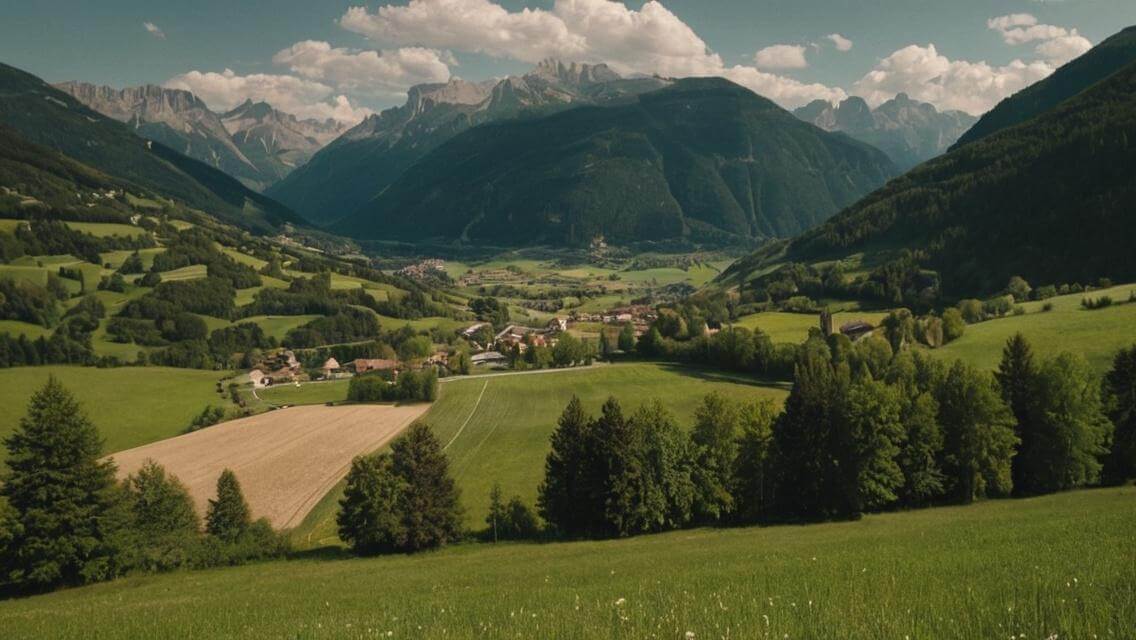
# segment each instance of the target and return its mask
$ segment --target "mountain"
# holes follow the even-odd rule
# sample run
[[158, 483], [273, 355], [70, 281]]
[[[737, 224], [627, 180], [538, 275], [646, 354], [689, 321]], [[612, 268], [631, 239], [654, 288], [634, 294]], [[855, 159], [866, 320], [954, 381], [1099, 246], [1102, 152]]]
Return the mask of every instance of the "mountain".
[[469, 129], [427, 154], [377, 197], [331, 228], [358, 238], [459, 239], [488, 244], [581, 244], [600, 234], [615, 242], [674, 239], [718, 240], [792, 235], [816, 224], [883, 183], [896, 172], [894, 166], [882, 152], [843, 135], [824, 132], [748, 90], [721, 78], [681, 79], [667, 87], [606, 106], [584, 106], [541, 117], [506, 120]]
[[852, 96], [835, 106], [826, 101], [817, 100], [795, 110], [794, 115], [827, 131], [839, 131], [878, 148], [886, 153], [900, 169], [905, 170], [943, 153], [976, 122], [977, 118], [960, 111], [938, 111], [933, 105], [912, 100], [903, 92], [873, 110], [861, 97]]
[[453, 78], [447, 83], [418, 85], [409, 89], [407, 103], [371, 116], [314, 155], [306, 165], [302, 166], [266, 192], [295, 209], [316, 224], [328, 224], [362, 207], [394, 182], [411, 165], [454, 136], [476, 125], [565, 109], [573, 106], [613, 102], [665, 86], [667, 81], [657, 78], [622, 78], [605, 65], [569, 64], [547, 59], [525, 75], [478, 83]]
[[346, 124], [330, 119], [322, 121], [312, 119], [300, 119], [290, 114], [279, 111], [266, 103], [248, 101], [221, 115], [220, 119], [233, 142], [240, 151], [259, 171], [266, 187], [281, 180], [298, 167], [302, 166], [318, 151], [347, 130]]
[[64, 82], [53, 86], [71, 95], [90, 108], [130, 126], [139, 136], [156, 141], [223, 171], [255, 190], [262, 191], [304, 163], [317, 151], [346, 130], [344, 125], [335, 121], [302, 120], [274, 109], [266, 103], [248, 101], [223, 115], [214, 112], [190, 91], [149, 85], [119, 89], [79, 82]]
[[0, 64], [0, 123], [28, 142], [53, 149], [86, 166], [118, 179], [129, 185], [182, 203], [244, 227], [265, 232], [284, 222], [303, 222], [296, 214], [276, 201], [254, 192], [220, 170], [184, 155], [160, 143], [139, 137], [131, 127], [91, 109], [69, 94], [55, 88], [38, 78], [8, 65]]
[[1136, 26], [1130, 26], [1105, 40], [1086, 53], [1064, 65], [1047, 78], [1003, 100], [990, 111], [983, 115], [979, 122], [959, 139], [955, 147], [975, 142], [1004, 129], [1017, 125], [1055, 107], [1063, 101], [1082, 92], [1089, 87], [1125, 67], [1136, 60]]
[[1136, 278], [1133, 248], [1136, 244], [1136, 134], [1136, 65], [1135, 61], [1109, 77], [1033, 119], [985, 137], [920, 166], [856, 203], [823, 225], [791, 241], [766, 248], [732, 265], [721, 277], [722, 282], [740, 284], [780, 263], [828, 261], [853, 257], [863, 264], [884, 264], [908, 250], [916, 256], [920, 267], [937, 271], [943, 292], [955, 296], [975, 296], [1000, 290], [1012, 275], [1020, 275], [1035, 285], [1096, 282], [1102, 276], [1125, 282]]

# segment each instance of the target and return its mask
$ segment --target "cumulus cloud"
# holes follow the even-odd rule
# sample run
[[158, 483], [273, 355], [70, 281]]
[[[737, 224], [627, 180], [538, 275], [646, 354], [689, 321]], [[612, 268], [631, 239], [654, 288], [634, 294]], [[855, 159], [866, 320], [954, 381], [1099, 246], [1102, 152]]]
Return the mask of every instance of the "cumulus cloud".
[[903, 92], [915, 99], [932, 103], [941, 109], [955, 109], [979, 115], [988, 110], [1005, 97], [1051, 74], [1055, 68], [1046, 61], [1026, 62], [1015, 60], [1003, 66], [995, 66], [982, 61], [953, 60], [939, 53], [933, 43], [926, 46], [911, 45], [898, 50], [882, 60], [869, 72], [854, 84], [852, 92], [863, 97], [873, 107]]
[[308, 40], [296, 43], [274, 55], [273, 62], [287, 67], [302, 78], [327, 84], [340, 91], [378, 95], [399, 95], [415, 84], [445, 82], [450, 78], [449, 66], [456, 63], [450, 53], [427, 48], [410, 47], [381, 51], [355, 51], [343, 48], [334, 48], [326, 42]]
[[754, 57], [754, 62], [757, 67], [767, 69], [798, 69], [807, 67], [808, 63], [805, 56], [805, 46], [796, 45], [776, 44], [759, 50]]
[[847, 38], [838, 33], [833, 33], [826, 36], [826, 38], [832, 42], [834, 46], [838, 51], [845, 52], [850, 51], [853, 47], [853, 42]]
[[726, 76], [790, 108], [817, 98], [826, 99], [844, 92], [823, 85], [803, 83], [746, 66], [728, 67], [689, 26], [656, 0], [648, 0], [637, 11], [613, 0], [556, 0], [550, 9], [524, 9], [512, 12], [489, 0], [411, 0], [407, 5], [384, 5], [371, 12], [364, 7], [350, 7], [339, 20], [340, 26], [383, 45], [401, 45], [470, 52], [531, 63], [550, 57], [583, 62], [604, 62], [620, 73], [642, 73], [669, 76]]
[[276, 108], [301, 118], [332, 119], [347, 123], [356, 123], [371, 113], [369, 109], [355, 106], [345, 95], [337, 94], [332, 87], [320, 82], [288, 75], [266, 74], [239, 75], [228, 68], [220, 73], [193, 70], [173, 77], [164, 83], [164, 87], [191, 91], [214, 110], [228, 110], [248, 99], [267, 102]]
[[1088, 51], [1092, 47], [1091, 42], [1079, 34], [1077, 30], [1053, 25], [1041, 24], [1033, 14], [1007, 14], [987, 20], [988, 28], [999, 32], [1006, 44], [1013, 46], [1034, 42], [1040, 42], [1035, 47], [1035, 54], [1058, 66]]
[[164, 31], [155, 24], [148, 21], [143, 23], [143, 25], [146, 31], [156, 38], [161, 39], [165, 39], [166, 37]]

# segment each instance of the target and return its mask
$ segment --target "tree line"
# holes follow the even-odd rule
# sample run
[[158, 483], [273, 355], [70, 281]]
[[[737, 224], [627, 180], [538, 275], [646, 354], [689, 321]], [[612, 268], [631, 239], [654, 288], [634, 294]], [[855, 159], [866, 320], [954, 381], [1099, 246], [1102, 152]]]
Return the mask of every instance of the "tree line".
[[274, 531], [266, 520], [253, 521], [236, 476], [227, 469], [218, 478], [216, 498], [210, 499], [203, 527], [184, 484], [151, 460], [121, 483], [116, 481], [114, 460], [103, 460], [98, 432], [70, 392], [53, 376], [32, 397], [17, 429], [5, 439], [8, 472], [0, 491], [0, 594], [33, 593], [105, 580], [129, 573], [238, 564], [257, 559], [281, 556], [288, 550], [285, 539]]

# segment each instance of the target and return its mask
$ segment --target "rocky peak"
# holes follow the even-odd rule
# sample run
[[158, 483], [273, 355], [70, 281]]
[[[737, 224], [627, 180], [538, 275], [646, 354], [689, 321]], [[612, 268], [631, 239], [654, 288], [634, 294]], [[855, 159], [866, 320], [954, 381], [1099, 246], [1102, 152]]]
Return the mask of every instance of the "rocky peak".
[[557, 83], [574, 86], [580, 86], [617, 80], [621, 79], [620, 75], [611, 70], [606, 64], [592, 64], [572, 62], [567, 64], [555, 58], [548, 58], [538, 63], [536, 67], [526, 75], [541, 77]]

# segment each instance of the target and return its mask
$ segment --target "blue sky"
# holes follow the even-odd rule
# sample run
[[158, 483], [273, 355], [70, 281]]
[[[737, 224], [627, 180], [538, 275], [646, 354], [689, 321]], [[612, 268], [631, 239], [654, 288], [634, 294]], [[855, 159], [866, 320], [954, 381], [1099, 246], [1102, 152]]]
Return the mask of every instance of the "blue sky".
[[282, 1], [269, 3], [240, 0], [180, 2], [105, 0], [98, 2], [11, 3], [0, 22], [0, 60], [54, 81], [77, 79], [115, 86], [155, 83], [192, 89], [218, 110], [252, 96], [301, 115], [350, 120], [402, 101], [408, 85], [458, 76], [474, 80], [523, 72], [543, 56], [607, 62], [623, 73], [726, 76], [790, 108], [816, 98], [835, 100], [854, 93], [877, 103], [901, 90], [945, 108], [982, 112], [1002, 97], [1047, 75], [1057, 66], [1125, 26], [1136, 23], [1134, 0], [845, 0], [665, 0], [658, 2], [595, 0], [494, 0]]

